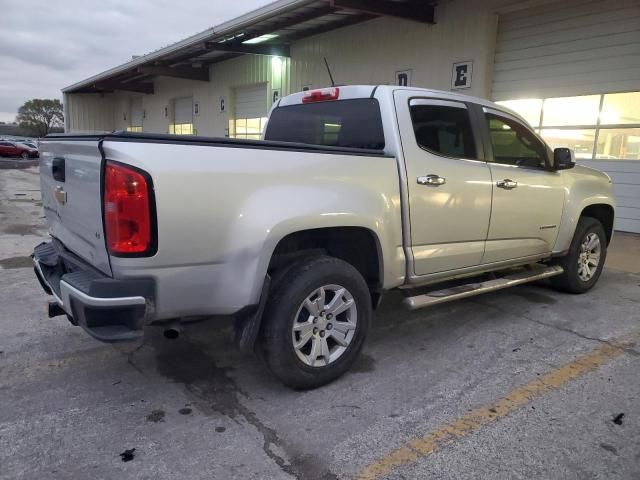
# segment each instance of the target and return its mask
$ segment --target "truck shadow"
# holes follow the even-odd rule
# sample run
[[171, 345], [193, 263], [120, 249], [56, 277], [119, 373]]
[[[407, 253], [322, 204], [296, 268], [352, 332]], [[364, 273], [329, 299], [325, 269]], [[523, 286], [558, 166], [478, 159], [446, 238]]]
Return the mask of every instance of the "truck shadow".
[[[298, 478], [337, 478], [327, 468], [328, 463], [323, 455], [333, 452], [337, 444], [373, 422], [388, 421], [399, 423], [416, 408], [431, 408], [414, 399], [422, 397], [438, 400], [438, 395], [429, 397], [431, 389], [445, 388], [447, 378], [457, 377], [460, 391], [448, 392], [455, 397], [480, 386], [499, 364], [511, 372], [530, 368], [531, 362], [549, 355], [549, 345], [539, 346], [532, 330], [526, 332], [526, 317], [548, 321], [550, 312], [561, 318], [566, 303], [576, 302], [575, 297], [554, 292], [543, 284], [525, 286], [411, 312], [402, 309], [402, 294], [398, 292], [388, 294], [374, 317], [369, 338], [360, 357], [348, 373], [333, 383], [311, 392], [294, 392], [281, 385], [254, 356], [241, 354], [231, 342], [232, 325], [230, 321], [210, 321], [187, 326], [183, 335], [174, 341], [165, 339], [160, 328], [150, 329], [142, 346], [130, 353], [129, 361], [146, 376], [157, 374], [170, 382], [181, 385], [189, 398], [189, 404], [213, 421], [226, 417], [239, 425], [250, 425], [262, 436], [264, 453], [284, 471]], [[318, 423], [340, 425], [339, 429], [326, 428], [308, 444], [299, 440], [318, 430]], [[535, 334], [558, 337], [553, 328]], [[397, 395], [408, 395], [400, 402]], [[599, 296], [596, 288], [593, 301]], [[412, 379], [409, 386], [404, 377]]]

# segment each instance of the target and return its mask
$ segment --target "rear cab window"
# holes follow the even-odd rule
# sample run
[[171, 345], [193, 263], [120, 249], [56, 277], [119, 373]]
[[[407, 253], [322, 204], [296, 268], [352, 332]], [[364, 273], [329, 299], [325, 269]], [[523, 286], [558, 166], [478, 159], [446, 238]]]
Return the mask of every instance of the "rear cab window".
[[383, 150], [385, 146], [384, 132], [379, 104], [376, 99], [368, 98], [362, 98], [295, 105], [280, 107], [273, 110], [269, 119], [264, 139], [270, 141], [278, 141], [299, 143], [322, 146], [330, 146], [346, 148]]

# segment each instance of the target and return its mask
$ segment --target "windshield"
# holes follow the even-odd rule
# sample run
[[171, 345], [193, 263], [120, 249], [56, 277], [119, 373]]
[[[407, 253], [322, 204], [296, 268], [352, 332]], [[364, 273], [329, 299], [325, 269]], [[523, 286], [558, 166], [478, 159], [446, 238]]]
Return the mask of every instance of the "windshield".
[[385, 145], [384, 135], [379, 105], [376, 99], [359, 99], [313, 103], [276, 108], [270, 116], [265, 134], [265, 140], [302, 143], [306, 144], [350, 148], [382, 150]]

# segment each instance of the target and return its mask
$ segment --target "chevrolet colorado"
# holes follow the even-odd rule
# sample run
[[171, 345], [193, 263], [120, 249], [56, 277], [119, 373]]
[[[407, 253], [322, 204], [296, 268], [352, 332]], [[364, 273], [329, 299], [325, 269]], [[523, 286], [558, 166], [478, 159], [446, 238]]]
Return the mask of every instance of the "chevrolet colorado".
[[611, 180], [603, 173], [576, 165], [570, 149], [551, 150], [519, 115], [486, 100], [446, 92], [389, 86], [347, 86], [301, 92], [283, 98], [272, 108], [263, 141], [144, 134], [52, 135], [41, 141], [41, 188], [51, 241], [36, 247], [33, 256], [37, 278], [53, 299], [49, 304], [49, 316], [64, 315], [97, 339], [108, 342], [138, 340], [145, 325], [234, 314], [237, 340], [244, 351], [257, 351], [277, 378], [293, 388], [313, 388], [335, 379], [348, 369], [363, 346], [372, 314], [385, 290], [402, 289], [407, 307], [414, 309], [545, 278], [561, 290], [582, 294], [595, 285], [601, 273], [613, 229], [615, 208]]

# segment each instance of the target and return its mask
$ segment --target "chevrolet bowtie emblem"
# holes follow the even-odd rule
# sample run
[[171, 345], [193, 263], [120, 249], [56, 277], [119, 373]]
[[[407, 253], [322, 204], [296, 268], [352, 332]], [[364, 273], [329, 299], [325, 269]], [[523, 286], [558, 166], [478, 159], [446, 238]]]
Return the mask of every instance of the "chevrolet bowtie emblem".
[[62, 186], [57, 186], [54, 190], [54, 195], [58, 202], [63, 205], [66, 204], [67, 200], [67, 194], [64, 190]]

